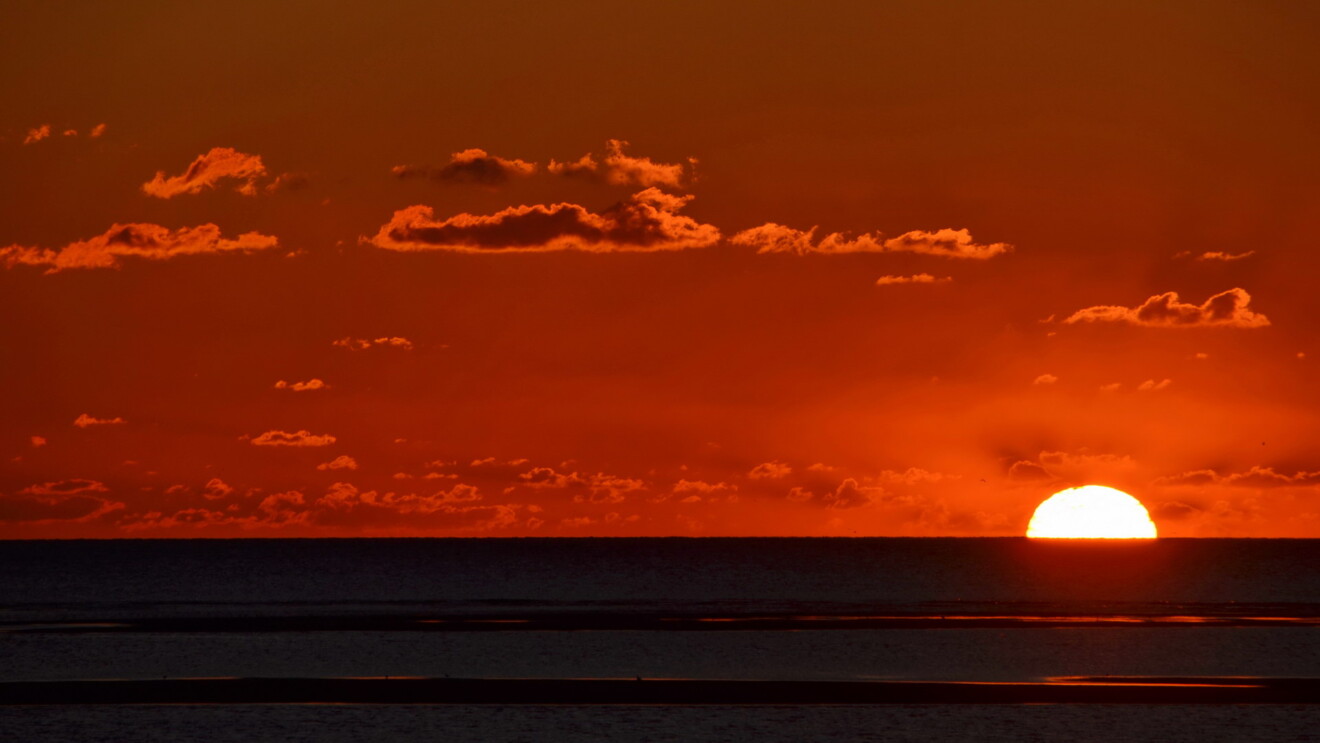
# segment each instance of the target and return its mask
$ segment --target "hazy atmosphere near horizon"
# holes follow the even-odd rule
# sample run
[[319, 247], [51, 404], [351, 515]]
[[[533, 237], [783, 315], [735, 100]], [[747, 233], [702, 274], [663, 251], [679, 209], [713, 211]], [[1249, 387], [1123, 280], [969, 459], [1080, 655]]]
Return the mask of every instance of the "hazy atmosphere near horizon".
[[442, 536], [1021, 536], [1039, 502], [1071, 485], [1104, 484], [1137, 496], [1165, 537], [1320, 537], [1320, 256], [1316, 250], [1320, 200], [1320, 5], [1286, 2], [522, 3], [237, 2], [6, 3], [0, 30], [0, 382], [0, 538]]

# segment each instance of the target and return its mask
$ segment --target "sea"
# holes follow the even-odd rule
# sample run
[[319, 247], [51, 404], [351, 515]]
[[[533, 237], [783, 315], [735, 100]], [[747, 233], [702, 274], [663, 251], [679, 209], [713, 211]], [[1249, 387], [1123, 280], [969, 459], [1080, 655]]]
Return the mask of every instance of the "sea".
[[[938, 740], [1199, 741], [1316, 740], [1320, 734], [1320, 540], [1190, 539], [1126, 540], [1029, 540], [1021, 538], [590, 538], [586, 539], [311, 539], [0, 541], [0, 741], [622, 741], [915, 741]], [[367, 697], [316, 697], [310, 680], [364, 680]], [[536, 696], [517, 684], [540, 679], [564, 690], [581, 679], [599, 681], [577, 697]], [[1265, 701], [1233, 691], [1275, 682], [1308, 691]], [[650, 697], [648, 691], [681, 681], [705, 682], [696, 698]], [[863, 702], [830, 694], [858, 686], [903, 692]], [[473, 688], [476, 681], [492, 682], [487, 697], [451, 699], [443, 689]], [[738, 697], [751, 682], [777, 682], [769, 698]], [[430, 682], [442, 684], [394, 699], [392, 689]], [[1123, 697], [1088, 696], [1105, 685], [1123, 687]], [[1058, 702], [1047, 694], [1062, 686], [1083, 690]], [[1199, 698], [1197, 689], [1217, 686], [1228, 695]], [[218, 682], [243, 693], [216, 696]]]

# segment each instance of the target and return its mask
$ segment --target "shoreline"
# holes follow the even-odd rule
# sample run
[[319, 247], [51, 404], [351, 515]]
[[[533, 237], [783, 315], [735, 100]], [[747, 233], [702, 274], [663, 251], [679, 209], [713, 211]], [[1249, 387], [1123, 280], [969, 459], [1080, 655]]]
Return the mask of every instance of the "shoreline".
[[777, 704], [812, 705], [882, 704], [1320, 704], [1320, 678], [1193, 678], [1089, 677], [1048, 682], [796, 681], [657, 679], [383, 678], [225, 678], [0, 682], [0, 705], [207, 704], [417, 704], [738, 705]]

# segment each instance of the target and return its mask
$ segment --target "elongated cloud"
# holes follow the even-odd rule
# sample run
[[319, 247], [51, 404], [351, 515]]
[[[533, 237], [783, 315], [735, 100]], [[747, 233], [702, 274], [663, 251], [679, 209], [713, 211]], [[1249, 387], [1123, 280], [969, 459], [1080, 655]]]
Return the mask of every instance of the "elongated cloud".
[[305, 381], [288, 382], [284, 380], [277, 381], [274, 386], [275, 389], [288, 389], [296, 392], [322, 390], [331, 388], [330, 386], [318, 378], [315, 378]]
[[1100, 322], [1118, 322], [1147, 327], [1204, 327], [1209, 326], [1251, 328], [1268, 326], [1270, 322], [1266, 316], [1252, 311], [1248, 308], [1251, 298], [1246, 290], [1236, 287], [1210, 297], [1201, 305], [1180, 302], [1178, 292], [1168, 292], [1153, 296], [1135, 308], [1119, 306], [1096, 306], [1079, 310], [1064, 320], [1065, 324]]
[[185, 194], [196, 194], [205, 189], [214, 188], [223, 180], [242, 181], [235, 189], [246, 196], [257, 194], [255, 180], [268, 174], [260, 156], [246, 154], [229, 147], [216, 147], [195, 159], [182, 175], [167, 176], [164, 171], [158, 171], [153, 179], [143, 184], [141, 188], [146, 194], [159, 198], [166, 199]]
[[336, 441], [336, 437], [328, 434], [320, 435], [315, 435], [305, 430], [301, 430], [291, 433], [280, 430], [270, 430], [250, 439], [250, 443], [255, 446], [317, 447], [330, 445]]
[[400, 179], [427, 178], [440, 182], [455, 183], [466, 183], [490, 186], [501, 185], [516, 177], [531, 176], [537, 168], [536, 164], [518, 159], [507, 159], [492, 155], [481, 149], [474, 148], [451, 154], [451, 161], [443, 167], [404, 165], [394, 167], [391, 172]]
[[900, 275], [885, 275], [877, 279], [876, 284], [878, 286], [910, 284], [924, 284], [947, 283], [952, 281], [952, 277], [943, 277], [939, 278], [927, 273], [906, 276]]
[[1154, 484], [1175, 486], [1182, 485], [1195, 486], [1213, 484], [1260, 488], [1305, 487], [1320, 486], [1320, 471], [1299, 471], [1292, 475], [1277, 472], [1271, 467], [1254, 466], [1243, 472], [1222, 474], [1210, 469], [1193, 471], [1170, 477], [1163, 477], [1156, 480]]
[[400, 348], [406, 350], [412, 350], [415, 346], [408, 338], [397, 337], [381, 337], [373, 339], [346, 337], [332, 341], [333, 346], [347, 349], [351, 351], [362, 351], [379, 346]]
[[78, 416], [73, 422], [73, 425], [80, 428], [86, 428], [91, 426], [110, 425], [120, 425], [126, 423], [125, 419], [117, 416], [113, 418], [96, 418], [85, 413]]
[[[645, 187], [664, 186], [674, 188], [681, 187], [685, 173], [684, 164], [669, 164], [657, 163], [646, 157], [632, 157], [623, 152], [629, 144], [626, 140], [611, 139], [606, 142], [606, 155], [598, 161], [591, 152], [576, 161], [568, 162], [550, 161], [547, 170], [553, 174], [604, 181], [613, 185], [624, 186], [632, 185]], [[689, 165], [695, 164], [695, 159], [689, 158]]]
[[1249, 257], [1255, 254], [1255, 250], [1252, 250], [1241, 253], [1233, 254], [1220, 251], [1211, 251], [1205, 252], [1197, 256], [1195, 260], [1202, 261], [1208, 261], [1231, 262], [1241, 260]]
[[934, 231], [910, 231], [897, 237], [885, 239], [880, 233], [866, 233], [850, 239], [845, 233], [831, 233], [817, 240], [815, 236], [817, 227], [804, 231], [773, 223], [767, 223], [735, 234], [731, 240], [733, 244], [757, 248], [757, 253], [828, 254], [906, 252], [953, 258], [983, 260], [1012, 251], [1012, 246], [1006, 243], [979, 244], [974, 241], [967, 229], [942, 229]]
[[222, 238], [219, 227], [212, 224], [174, 230], [158, 225], [146, 223], [120, 224], [116, 223], [104, 234], [55, 249], [11, 245], [0, 249], [0, 261], [8, 268], [22, 265], [47, 267], [47, 274], [72, 269], [120, 268], [122, 258], [131, 257], [152, 260], [166, 260], [181, 256], [222, 253], [246, 253], [278, 247], [278, 241], [275, 237], [253, 232], [244, 233], [233, 239]]
[[99, 481], [83, 479], [74, 479], [30, 485], [12, 496], [0, 494], [0, 522], [74, 521], [79, 522], [89, 521], [112, 511], [125, 508], [124, 503], [106, 499], [100, 495], [108, 492], [108, 488]]
[[512, 207], [490, 215], [461, 214], [437, 221], [431, 207], [416, 205], [399, 211], [367, 242], [381, 248], [399, 251], [443, 250], [468, 253], [537, 252], [576, 250], [587, 252], [654, 251], [709, 247], [720, 239], [719, 229], [676, 213], [693, 197], [670, 195], [649, 187], [597, 215], [578, 205], [566, 203]]

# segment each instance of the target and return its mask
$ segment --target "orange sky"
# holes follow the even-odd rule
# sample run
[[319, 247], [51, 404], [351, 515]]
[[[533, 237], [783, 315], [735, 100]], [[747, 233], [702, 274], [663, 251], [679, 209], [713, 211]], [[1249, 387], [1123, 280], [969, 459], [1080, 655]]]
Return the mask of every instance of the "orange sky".
[[1143, 500], [1164, 536], [1320, 536], [1320, 258], [1315, 249], [1320, 167], [1320, 10], [1299, 3], [1115, 3], [658, 3], [474, 3], [456, 10], [427, 2], [14, 4], [0, 30], [0, 350], [0, 538], [382, 535], [1020, 535], [1037, 502], [1062, 487], [1111, 484]]

